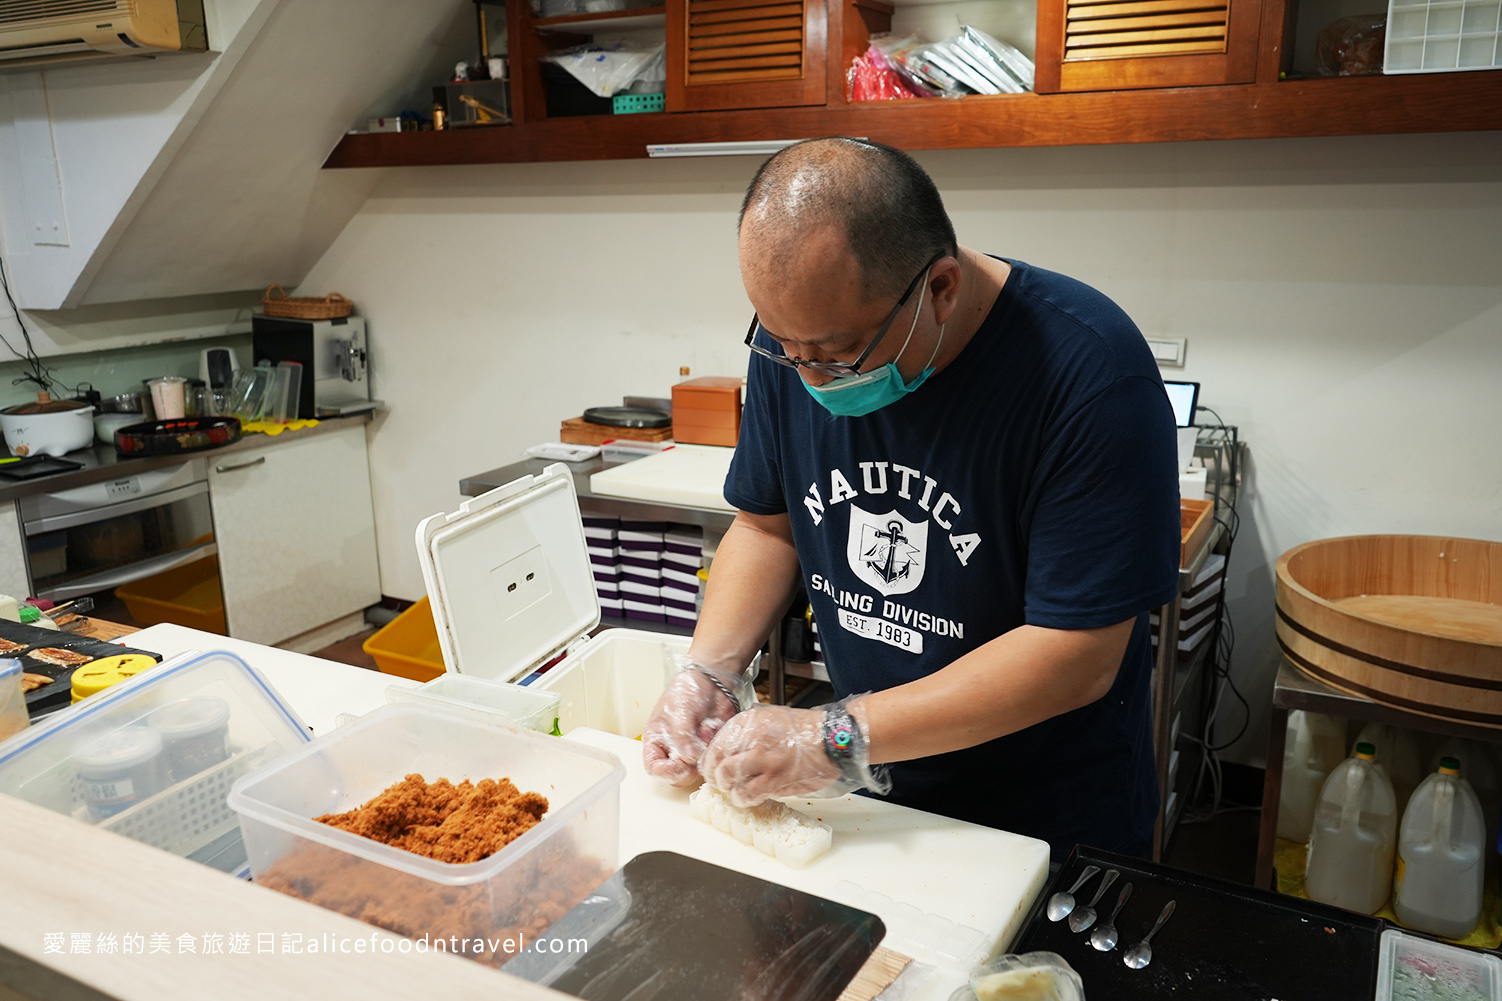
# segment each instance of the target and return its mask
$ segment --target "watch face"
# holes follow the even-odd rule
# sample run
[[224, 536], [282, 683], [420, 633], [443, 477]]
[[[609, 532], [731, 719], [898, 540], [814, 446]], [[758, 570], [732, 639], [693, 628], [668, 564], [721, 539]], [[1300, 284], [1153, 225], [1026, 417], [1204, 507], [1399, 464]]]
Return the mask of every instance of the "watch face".
[[831, 727], [828, 738], [831, 749], [837, 756], [850, 756], [854, 738], [851, 725], [844, 723], [837, 723]]

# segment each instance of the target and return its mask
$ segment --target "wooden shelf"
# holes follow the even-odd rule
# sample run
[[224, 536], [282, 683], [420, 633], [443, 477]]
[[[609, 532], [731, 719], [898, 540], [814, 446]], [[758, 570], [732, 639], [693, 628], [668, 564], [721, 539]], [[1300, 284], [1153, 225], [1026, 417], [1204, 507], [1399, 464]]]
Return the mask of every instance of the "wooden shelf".
[[957, 100], [928, 99], [797, 108], [556, 118], [516, 125], [443, 131], [346, 135], [324, 163], [326, 168], [339, 168], [645, 158], [647, 144], [806, 138], [836, 134], [861, 135], [911, 150], [1076, 145], [1376, 134], [1455, 132], [1502, 129], [1502, 70], [1439, 74], [1312, 79], [1241, 85], [1042, 95], [972, 96]]
[[538, 30], [559, 29], [576, 29], [596, 26], [603, 30], [644, 27], [665, 24], [666, 6], [652, 6], [605, 12], [530, 18], [528, 22], [531, 27]]

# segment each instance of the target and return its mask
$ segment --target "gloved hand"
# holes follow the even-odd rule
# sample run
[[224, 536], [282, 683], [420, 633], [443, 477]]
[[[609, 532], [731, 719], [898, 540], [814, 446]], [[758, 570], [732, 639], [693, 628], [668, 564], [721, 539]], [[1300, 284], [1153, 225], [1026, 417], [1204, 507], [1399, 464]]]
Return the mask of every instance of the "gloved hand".
[[747, 672], [726, 671], [698, 663], [664, 647], [667, 669], [674, 673], [655, 707], [642, 734], [644, 766], [649, 775], [664, 779], [674, 785], [687, 785], [697, 781], [700, 759], [709, 743], [723, 724], [737, 713], [757, 703], [755, 691]]
[[725, 792], [735, 807], [751, 807], [773, 797], [833, 798], [864, 787], [884, 794], [891, 787], [883, 768], [872, 769], [866, 747], [862, 715], [849, 699], [814, 709], [795, 709], [784, 706], [758, 705], [738, 715], [718, 730], [698, 766], [705, 781]]

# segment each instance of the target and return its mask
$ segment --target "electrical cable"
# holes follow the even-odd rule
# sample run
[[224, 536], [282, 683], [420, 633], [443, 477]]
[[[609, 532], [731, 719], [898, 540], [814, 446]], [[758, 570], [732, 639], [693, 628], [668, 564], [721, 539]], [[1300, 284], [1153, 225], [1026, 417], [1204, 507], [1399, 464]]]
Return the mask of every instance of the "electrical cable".
[[[1211, 685], [1203, 697], [1204, 726], [1200, 736], [1186, 735], [1186, 739], [1200, 749], [1199, 766], [1180, 822], [1187, 824], [1205, 823], [1222, 813], [1243, 810], [1260, 810], [1260, 806], [1223, 802], [1224, 776], [1220, 753], [1241, 740], [1250, 724], [1250, 705], [1231, 677], [1231, 662], [1235, 644], [1235, 633], [1227, 603], [1226, 587], [1223, 582], [1217, 601], [1213, 633], [1209, 640], [1212, 653], [1205, 666]], [[1196, 409], [1215, 417], [1216, 424], [1198, 425], [1204, 444], [1218, 444], [1229, 455], [1225, 471], [1231, 490], [1224, 490], [1225, 483], [1217, 484], [1213, 517], [1225, 534], [1224, 565], [1220, 573], [1227, 573], [1241, 522], [1237, 504], [1240, 484], [1239, 453], [1239, 428], [1227, 424], [1212, 407], [1197, 404]], [[1235, 736], [1228, 741], [1216, 743], [1214, 733], [1227, 688], [1243, 708], [1243, 720]], [[1190, 804], [1199, 803], [1209, 783], [1209, 809], [1190, 811]]]
[[0, 340], [11, 353], [26, 363], [32, 371], [12, 381], [12, 385], [28, 382], [34, 383], [40, 390], [50, 392], [56, 390], [61, 397], [65, 387], [53, 377], [51, 369], [43, 363], [36, 351], [13, 296], [5, 271], [5, 259], [0, 256], [0, 284], [22, 336], [26, 352], [18, 351], [8, 338], [0, 333]]

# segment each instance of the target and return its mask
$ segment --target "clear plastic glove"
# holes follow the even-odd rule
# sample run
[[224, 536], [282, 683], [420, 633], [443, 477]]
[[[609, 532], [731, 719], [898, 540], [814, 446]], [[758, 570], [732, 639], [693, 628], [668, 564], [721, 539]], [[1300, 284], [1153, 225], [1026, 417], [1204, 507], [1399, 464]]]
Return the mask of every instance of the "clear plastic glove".
[[756, 694], [749, 676], [751, 672], [730, 672], [705, 666], [665, 647], [666, 668], [672, 673], [668, 685], [655, 706], [642, 735], [644, 766], [648, 774], [676, 785], [690, 785], [698, 780], [698, 766], [707, 746], [724, 723], [744, 709], [757, 704]]
[[752, 807], [772, 797], [833, 798], [864, 787], [882, 793], [891, 789], [884, 769], [870, 767], [860, 714], [853, 710], [850, 717], [862, 731], [853, 735], [852, 754], [843, 767], [826, 749], [828, 739], [825, 724], [826, 711], [850, 711], [850, 699], [822, 707], [801, 710], [783, 706], [759, 705], [736, 716], [718, 730], [700, 762], [699, 771], [706, 781], [728, 795], [734, 807]]

